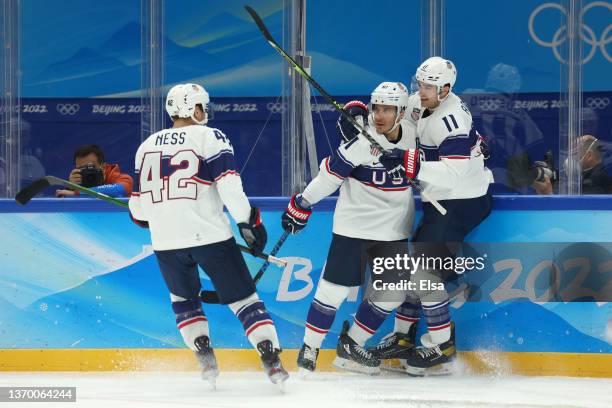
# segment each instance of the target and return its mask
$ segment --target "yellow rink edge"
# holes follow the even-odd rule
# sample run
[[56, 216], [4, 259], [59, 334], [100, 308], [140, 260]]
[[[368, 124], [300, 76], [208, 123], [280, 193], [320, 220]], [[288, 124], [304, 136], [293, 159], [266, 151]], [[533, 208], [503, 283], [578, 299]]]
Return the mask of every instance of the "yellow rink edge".
[[[192, 352], [186, 349], [0, 349], [0, 371], [164, 371], [183, 371], [198, 370], [197, 364]], [[592, 353], [512, 352], [500, 352], [478, 351], [478, 352], [459, 352], [459, 364], [466, 370], [475, 374], [535, 375], [554, 376], [603, 377], [612, 378], [612, 354]], [[246, 349], [216, 349], [215, 351], [221, 370], [231, 371], [260, 370], [260, 361], [255, 351]], [[316, 369], [323, 371], [333, 371], [331, 364], [335, 355], [335, 350], [321, 350]], [[287, 349], [280, 355], [286, 368], [291, 371], [296, 369], [297, 349]]]

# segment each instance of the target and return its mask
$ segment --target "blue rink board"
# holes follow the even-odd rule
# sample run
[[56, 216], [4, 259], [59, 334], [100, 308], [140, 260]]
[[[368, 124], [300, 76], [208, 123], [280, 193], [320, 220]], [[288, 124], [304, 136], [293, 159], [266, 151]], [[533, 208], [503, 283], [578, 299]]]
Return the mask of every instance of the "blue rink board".
[[[9, 200], [0, 200], [0, 348], [163, 348], [184, 347], [175, 326], [168, 295], [151, 250], [148, 232], [131, 224], [125, 210], [97, 200], [82, 199], [66, 200], [40, 199], [22, 207]], [[457, 341], [460, 350], [474, 350], [612, 353], [612, 347], [606, 339], [606, 328], [612, 316], [612, 305], [608, 303], [537, 303], [509, 300], [497, 304], [486, 297], [480, 302], [454, 303], [451, 310], [457, 325]], [[472, 242], [490, 242], [533, 243], [612, 242], [612, 201], [607, 197], [508, 197], [496, 197], [494, 213], [467, 239]], [[298, 348], [302, 341], [304, 320], [325, 260], [330, 240], [334, 199], [327, 199], [316, 207], [307, 229], [299, 235], [289, 238], [279, 254], [289, 262], [284, 271], [272, 266], [257, 287], [274, 319], [283, 348]], [[213, 342], [216, 347], [238, 348], [249, 347], [238, 322], [226, 306], [204, 305], [209, 318]], [[268, 250], [281, 232], [279, 220], [287, 198], [253, 198], [253, 203], [263, 208], [263, 217], [270, 239]], [[338, 312], [335, 322], [324, 343], [325, 348], [334, 348], [342, 322], [355, 312], [360, 294], [353, 294]], [[533, 261], [527, 250], [518, 257], [524, 269], [514, 287], [520, 289], [533, 268]], [[261, 262], [246, 256], [250, 269], [256, 271]], [[389, 317], [380, 332], [384, 334], [392, 328], [392, 321]], [[492, 261], [503, 261], [504, 254], [490, 254]], [[203, 285], [210, 288], [210, 283], [202, 273]]]

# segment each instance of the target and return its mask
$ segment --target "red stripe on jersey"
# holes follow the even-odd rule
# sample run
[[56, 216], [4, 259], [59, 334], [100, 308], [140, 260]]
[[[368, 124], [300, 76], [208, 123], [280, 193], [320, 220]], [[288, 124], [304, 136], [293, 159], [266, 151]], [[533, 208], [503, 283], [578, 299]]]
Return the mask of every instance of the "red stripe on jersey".
[[404, 316], [396, 312], [396, 313], [395, 317], [400, 320], [407, 321], [415, 323], [419, 321], [420, 319], [421, 318], [416, 318]]
[[195, 176], [194, 175], [191, 179], [201, 184], [207, 185], [211, 185], [212, 183], [208, 181], [202, 179]]
[[363, 324], [361, 323], [356, 319], [354, 319], [354, 322], [361, 328], [368, 333], [371, 334], [375, 333], [375, 331], [369, 328]]
[[447, 328], [451, 326], [451, 324], [449, 321], [448, 323], [438, 326], [429, 326], [428, 324], [428, 330], [434, 331], [441, 330]]
[[256, 329], [261, 326], [266, 325], [273, 325], [273, 324], [272, 320], [262, 320], [250, 326], [246, 331], [246, 335], [248, 336]]
[[207, 321], [207, 319], [203, 316], [196, 316], [196, 317], [186, 320], [178, 324], [178, 329], [182, 329], [182, 328], [191, 324], [193, 324], [199, 321]]
[[369, 182], [365, 182], [355, 179], [363, 184], [383, 191], [404, 191], [410, 188], [411, 187], [406, 186], [402, 187], [381, 187]]
[[321, 334], [325, 334], [330, 330], [327, 330], [321, 329], [311, 325], [312, 324], [306, 323], [306, 327], [309, 329]]
[[450, 156], [440, 156], [440, 158], [442, 158], [454, 160], [461, 159], [468, 159], [471, 157], [469, 156], [452, 155]]
[[334, 172], [330, 169], [329, 164], [330, 157], [327, 157], [325, 160], [325, 169], [326, 169], [328, 173], [335, 176], [341, 180], [344, 180], [345, 178], [338, 174]]
[[217, 181], [224, 177], [228, 175], [235, 175], [240, 176], [240, 175], [237, 171], [233, 170], [229, 170], [227, 171], [226, 171], [217, 177], [216, 177], [214, 181]]

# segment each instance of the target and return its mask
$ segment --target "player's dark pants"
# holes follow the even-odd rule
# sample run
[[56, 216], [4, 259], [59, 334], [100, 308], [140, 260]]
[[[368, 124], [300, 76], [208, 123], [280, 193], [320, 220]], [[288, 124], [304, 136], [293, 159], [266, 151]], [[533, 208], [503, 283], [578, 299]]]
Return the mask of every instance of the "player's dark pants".
[[460, 242], [464, 241], [465, 237], [490, 214], [492, 207], [492, 195], [488, 193], [481, 197], [468, 199], [446, 200], [438, 201], [447, 210], [447, 214], [443, 215], [438, 212], [432, 204], [423, 202], [423, 216], [416, 231], [412, 240], [414, 242]]
[[[431, 203], [423, 203], [423, 216], [412, 239], [412, 254], [422, 254], [426, 256], [443, 258], [456, 255], [461, 249], [466, 236], [484, 220], [490, 215], [492, 207], [492, 195], [488, 193], [478, 198], [450, 200], [442, 200], [438, 202], [448, 211], [446, 215], [440, 214]], [[451, 271], [444, 271], [441, 276], [446, 280], [457, 276]]]
[[159, 266], [169, 291], [173, 294], [191, 300], [199, 299], [201, 285], [198, 270], [198, 264], [210, 278], [215, 289], [219, 295], [221, 304], [229, 304], [246, 298], [255, 292], [255, 286], [246, 264], [234, 238], [225, 241], [196, 247], [161, 251], [155, 251]]
[[395, 257], [397, 245], [389, 249], [389, 243], [394, 242], [407, 242], [407, 240], [389, 241], [378, 241], [348, 237], [336, 234], [332, 234], [332, 241], [330, 246], [323, 276], [326, 281], [339, 285], [348, 287], [359, 286], [363, 284], [365, 280], [365, 268], [372, 259], [376, 257]]

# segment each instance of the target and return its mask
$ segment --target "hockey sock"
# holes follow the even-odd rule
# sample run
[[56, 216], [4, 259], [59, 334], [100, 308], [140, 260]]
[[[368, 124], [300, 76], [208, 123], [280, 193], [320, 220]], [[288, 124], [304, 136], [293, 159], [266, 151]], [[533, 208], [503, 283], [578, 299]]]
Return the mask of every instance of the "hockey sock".
[[308, 313], [307, 318], [304, 339], [304, 343], [313, 348], [320, 348], [325, 336], [329, 330], [333, 323], [335, 316], [337, 310], [349, 293], [350, 287], [343, 286], [331, 283], [323, 279], [321, 279]]
[[432, 347], [450, 340], [451, 330], [450, 331], [451, 322], [449, 308], [449, 301], [448, 299], [442, 302], [422, 302], [423, 311], [428, 327], [428, 333], [421, 338], [422, 343], [427, 347]]
[[417, 323], [420, 318], [420, 302], [415, 299], [408, 301], [406, 301], [399, 306], [396, 311], [395, 315], [394, 328], [394, 332], [398, 332], [402, 333], [407, 334], [412, 324]]
[[250, 343], [255, 347], [262, 341], [270, 340], [275, 348], [281, 349], [274, 324], [263, 303], [255, 292], [250, 296], [237, 302], [229, 304], [229, 307], [242, 323], [247, 337]]
[[195, 339], [203, 335], [209, 336], [208, 321], [203, 311], [199, 300], [178, 300], [183, 299], [175, 296], [171, 296], [173, 310], [176, 316], [176, 324], [185, 343], [188, 347], [194, 351], [197, 351], [194, 343]]
[[384, 309], [379, 302], [379, 304], [375, 303], [370, 300], [365, 300], [360, 305], [354, 319], [354, 323], [349, 330], [348, 334], [355, 342], [361, 346], [365, 345], [366, 341], [370, 339], [374, 334], [394, 307], [387, 308], [386, 304]]

